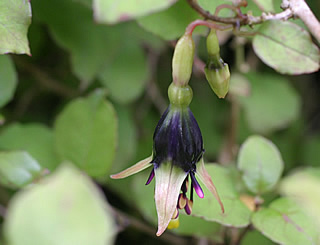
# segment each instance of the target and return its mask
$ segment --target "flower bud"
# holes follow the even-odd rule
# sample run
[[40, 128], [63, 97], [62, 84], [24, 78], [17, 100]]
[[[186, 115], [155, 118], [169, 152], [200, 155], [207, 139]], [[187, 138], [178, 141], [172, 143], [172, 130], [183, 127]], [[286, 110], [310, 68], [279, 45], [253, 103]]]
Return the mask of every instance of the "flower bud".
[[184, 107], [188, 107], [191, 102], [193, 95], [193, 93], [191, 87], [187, 85], [182, 87], [179, 86], [174, 83], [171, 83], [168, 89], [168, 96], [171, 104], [175, 106]]
[[219, 98], [224, 98], [228, 92], [229, 88], [230, 74], [228, 64], [223, 62], [224, 61], [220, 58], [217, 65], [217, 62], [213, 62], [209, 58], [209, 60], [205, 68], [205, 74], [208, 81], [211, 87], [216, 94]]
[[194, 56], [194, 51], [195, 47], [194, 42], [191, 35], [183, 35], [179, 40], [176, 45], [174, 52], [172, 63], [172, 70], [173, 82], [177, 85], [181, 86], [185, 86], [187, 85], [189, 81], [191, 76]]

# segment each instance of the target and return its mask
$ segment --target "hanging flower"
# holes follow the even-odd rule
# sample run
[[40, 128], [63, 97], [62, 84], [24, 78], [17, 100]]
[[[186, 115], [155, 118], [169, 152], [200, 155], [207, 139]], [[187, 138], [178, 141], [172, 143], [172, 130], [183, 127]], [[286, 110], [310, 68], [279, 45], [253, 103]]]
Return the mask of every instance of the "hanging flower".
[[[179, 210], [184, 209], [188, 215], [192, 213], [193, 199], [193, 189], [201, 199], [205, 196], [197, 179], [200, 179], [215, 197], [219, 203], [223, 213], [224, 208], [209, 174], [207, 172], [204, 166], [204, 162], [202, 157], [204, 152], [203, 143], [201, 132], [197, 122], [189, 107], [192, 97], [192, 90], [188, 85], [184, 86], [178, 86], [172, 83], [169, 88], [168, 93], [170, 102], [169, 106], [162, 116], [156, 127], [153, 138], [153, 152], [151, 156], [141, 161], [129, 168], [110, 177], [117, 179], [123, 178], [139, 172], [151, 166], [153, 167], [146, 184], [149, 184], [155, 177], [155, 200], [158, 218], [158, 230], [156, 234], [160, 236], [168, 226], [170, 222], [172, 227], [177, 226]], [[187, 194], [190, 181], [190, 194], [188, 198]]]

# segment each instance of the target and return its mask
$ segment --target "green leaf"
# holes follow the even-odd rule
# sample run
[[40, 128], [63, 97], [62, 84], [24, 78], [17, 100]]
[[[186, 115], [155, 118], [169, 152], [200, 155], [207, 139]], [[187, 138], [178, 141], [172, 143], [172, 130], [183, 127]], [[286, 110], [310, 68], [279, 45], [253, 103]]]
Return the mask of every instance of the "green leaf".
[[[85, 83], [90, 83], [97, 75], [114, 50], [117, 50], [119, 39], [119, 35], [122, 30], [121, 28], [104, 26], [100, 26], [94, 23], [92, 19], [92, 11], [83, 5], [71, 1], [58, 0], [54, 1], [33, 1], [34, 17], [35, 19], [47, 25], [51, 34], [58, 45], [70, 52], [73, 72]], [[57, 18], [56, 12], [63, 18]]]
[[312, 41], [308, 32], [302, 28], [290, 22], [276, 21], [267, 21], [262, 24], [253, 40], [253, 47], [255, 52], [262, 61], [277, 71], [283, 74], [289, 74], [293, 75], [316, 72], [320, 66], [320, 53], [318, 48]]
[[244, 227], [248, 225], [250, 221], [251, 212], [244, 203], [240, 200], [240, 196], [236, 188], [236, 180], [234, 172], [230, 169], [220, 166], [216, 164], [207, 164], [206, 168], [212, 179], [216, 187], [225, 209], [225, 213], [223, 214], [218, 203], [210, 192], [203, 186], [202, 190], [204, 191], [204, 198], [202, 199], [195, 195], [194, 196], [194, 202], [193, 206], [192, 215], [202, 218], [209, 221], [215, 221], [226, 226], [240, 227]]
[[[17, 77], [15, 68], [13, 63], [9, 57], [5, 55], [1, 55], [0, 58], [0, 108], [10, 101], [12, 98], [14, 94], [16, 88], [17, 82]], [[0, 33], [0, 37], [1, 39], [1, 35]]]
[[117, 121], [116, 114], [111, 104], [103, 98], [103, 92], [98, 90], [86, 98], [81, 98], [74, 100], [67, 105], [57, 118], [54, 127], [54, 140], [55, 148], [61, 160], [68, 160], [72, 162], [91, 176], [95, 177], [99, 177], [107, 175], [111, 167], [115, 154], [115, 149], [117, 141]]
[[254, 1], [257, 6], [258, 6], [261, 11], [266, 12], [275, 12], [273, 0], [256, 0]]
[[138, 43], [131, 40], [130, 42], [125, 43], [121, 49], [117, 53], [113, 58], [112, 63], [107, 63], [103, 70], [99, 74], [100, 82], [109, 89], [111, 97], [117, 101], [121, 103], [127, 103], [137, 98], [141, 93], [144, 89], [147, 78], [148, 72], [147, 62], [143, 51], [139, 47]]
[[218, 243], [222, 243], [223, 242], [222, 235], [222, 226], [219, 224], [214, 222], [210, 222], [200, 218], [189, 215], [184, 214], [180, 214], [182, 215], [179, 215], [179, 220], [180, 226], [176, 229], [174, 229], [171, 231], [180, 235], [197, 237], [201, 238], [205, 237], [210, 239]]
[[118, 130], [119, 139], [118, 141], [118, 145], [115, 158], [114, 163], [112, 167], [112, 173], [119, 172], [133, 164], [133, 158], [135, 155], [137, 148], [137, 134], [134, 122], [131, 113], [127, 108], [123, 106], [115, 105], [115, 108], [117, 112], [119, 125]]
[[148, 31], [160, 36], [164, 39], [169, 40], [177, 39], [184, 34], [185, 30], [189, 23], [197, 19], [199, 19], [199, 15], [188, 5], [186, 1], [179, 1], [174, 5], [166, 10], [144, 17], [138, 19], [138, 23], [144, 28]]
[[312, 168], [308, 168], [297, 171], [283, 179], [280, 184], [279, 189], [282, 194], [286, 196], [295, 200], [301, 207], [304, 210], [309, 214], [316, 223], [319, 231], [320, 227], [320, 188], [319, 190], [320, 182], [320, 168]]
[[246, 75], [251, 84], [251, 91], [249, 96], [245, 98], [241, 98], [240, 102], [243, 106], [246, 118], [250, 127], [254, 132], [261, 133], [268, 133], [278, 129], [282, 129], [288, 126], [292, 122], [298, 118], [300, 113], [301, 103], [300, 97], [297, 93], [283, 77], [276, 75], [250, 73]]
[[320, 135], [312, 135], [312, 137], [307, 138], [303, 143], [301, 146], [303, 160], [302, 160], [305, 165], [314, 166], [320, 166], [319, 156], [320, 142]]
[[318, 229], [314, 225], [311, 218], [305, 215], [305, 214], [299, 206], [291, 200], [284, 198], [280, 198], [271, 203], [268, 208], [263, 208], [257, 212], [253, 214], [252, 222], [256, 229], [275, 242], [286, 245], [300, 244], [307, 245], [314, 245], [318, 244]]
[[[209, 13], [214, 14], [216, 9], [219, 5], [225, 4], [232, 5], [232, 1], [230, 0], [214, 0], [216, 1], [208, 0], [198, 0], [198, 4], [205, 10], [211, 12]], [[229, 17], [233, 15], [233, 12], [229, 9], [223, 8], [225, 9], [220, 10], [219, 14], [218, 15], [222, 17]]]
[[256, 135], [254, 136], [250, 136], [242, 145], [239, 152], [237, 164], [240, 171], [242, 171], [242, 177], [248, 189], [253, 192], [257, 194], [261, 194], [270, 190], [275, 186], [279, 179], [282, 173], [283, 169], [283, 163], [280, 152], [277, 148], [272, 142], [261, 136]]
[[133, 1], [129, 2], [125, 0], [93, 0], [94, 15], [97, 22], [111, 24], [136, 18], [137, 17], [142, 16], [162, 10], [167, 8], [176, 2], [178, 0], [152, 0], [154, 1], [146, 0], [140, 0], [139, 3]]
[[275, 243], [270, 240], [263, 235], [259, 232], [255, 230], [251, 231], [249, 231], [244, 237], [241, 242], [241, 245], [250, 245], [254, 244], [261, 245], [274, 245]]
[[38, 162], [34, 159], [26, 152], [22, 152], [16, 151], [18, 152], [0, 152], [0, 184], [10, 188], [15, 189], [25, 186], [30, 183], [35, 179], [40, 176], [41, 172], [41, 167]]
[[40, 124], [21, 124], [17, 123], [9, 126], [5, 128], [1, 131], [0, 138], [0, 149], [5, 150], [23, 150], [28, 152], [32, 157], [38, 161], [42, 168], [46, 168], [50, 170], [54, 170], [56, 166], [60, 163], [54, 151], [53, 139], [53, 135], [52, 130], [44, 125]]
[[30, 51], [28, 42], [27, 35], [28, 28], [31, 23], [31, 5], [29, 1], [23, 0], [18, 1], [6, 0], [1, 0], [0, 3], [0, 54], [10, 53], [23, 54], [29, 54], [30, 56]]
[[68, 245], [72, 244], [83, 245], [93, 244], [98, 245], [113, 244], [115, 232], [115, 225], [113, 221], [110, 209], [102, 195], [93, 182], [79, 171], [69, 165], [64, 165], [53, 175], [31, 188], [18, 193], [13, 199], [8, 209], [4, 230], [8, 245]]

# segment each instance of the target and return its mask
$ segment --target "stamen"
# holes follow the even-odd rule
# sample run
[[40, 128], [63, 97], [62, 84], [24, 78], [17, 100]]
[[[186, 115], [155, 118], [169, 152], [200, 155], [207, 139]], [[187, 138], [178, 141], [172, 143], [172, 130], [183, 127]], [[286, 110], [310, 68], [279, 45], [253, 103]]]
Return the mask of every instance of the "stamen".
[[177, 207], [175, 211], [173, 214], [172, 219], [177, 219], [179, 215], [179, 211]]
[[187, 202], [187, 197], [184, 195], [186, 194], [180, 193], [178, 198], [178, 202], [177, 206], [179, 209], [183, 209], [185, 206]]
[[193, 187], [199, 197], [202, 198], [204, 197], [204, 194], [202, 189], [195, 177], [194, 174], [194, 172], [190, 172], [190, 174], [192, 182]]
[[153, 179], [155, 175], [154, 168], [153, 168], [151, 172], [145, 185], [146, 185], [150, 184]]
[[193, 201], [189, 200], [188, 200], [186, 205], [185, 208], [185, 212], [188, 214], [186, 215], [190, 215], [192, 211], [193, 203]]

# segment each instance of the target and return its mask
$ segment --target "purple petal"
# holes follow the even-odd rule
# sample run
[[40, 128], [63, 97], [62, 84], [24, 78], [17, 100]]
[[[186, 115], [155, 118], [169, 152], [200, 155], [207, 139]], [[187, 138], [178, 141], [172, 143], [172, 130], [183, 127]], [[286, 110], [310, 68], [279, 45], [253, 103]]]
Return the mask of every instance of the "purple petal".
[[154, 168], [153, 168], [146, 183], [145, 185], [149, 185], [153, 179], [155, 175], [154, 170]]
[[193, 172], [190, 172], [191, 179], [192, 181], [193, 187], [195, 191], [200, 198], [203, 198], [204, 196], [203, 190], [202, 189], [200, 185], [196, 179]]

